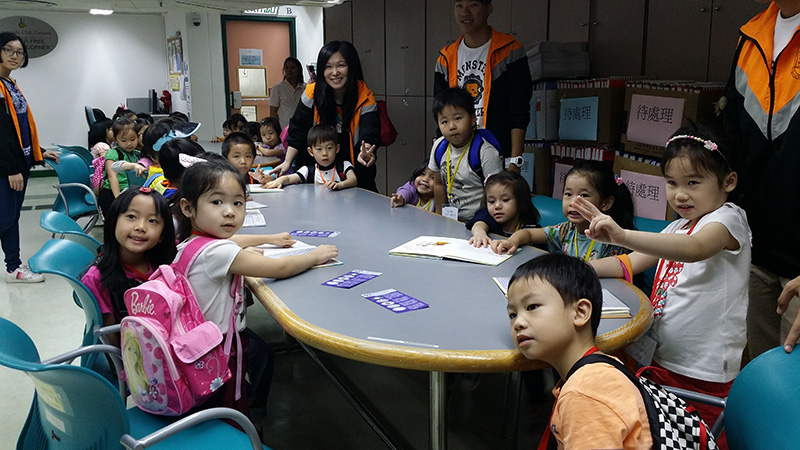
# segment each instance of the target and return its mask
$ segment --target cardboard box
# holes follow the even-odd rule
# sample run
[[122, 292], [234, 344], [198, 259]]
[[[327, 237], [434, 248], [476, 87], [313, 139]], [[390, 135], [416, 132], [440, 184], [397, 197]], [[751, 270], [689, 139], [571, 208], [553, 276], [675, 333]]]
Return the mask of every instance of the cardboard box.
[[[614, 172], [619, 175], [624, 172], [631, 172], [658, 177], [659, 179], [658, 183], [645, 183], [635, 182], [633, 186], [629, 182], [624, 175], [623, 180], [628, 186], [634, 200], [634, 204], [637, 205], [637, 200], [653, 200], [654, 193], [652, 187], [660, 187], [661, 191], [657, 194], [661, 196], [665, 195], [664, 189], [665, 183], [661, 172], [660, 165], [655, 165], [618, 155], [614, 157]], [[649, 216], [649, 218], [665, 220], [675, 220], [678, 215], [667, 204], [663, 214], [658, 217]], [[636, 215], [644, 217], [643, 215], [636, 211]], [[641, 183], [646, 186], [640, 186]]]
[[608, 146], [620, 143], [624, 122], [625, 87], [592, 87], [588, 88], [558, 88], [559, 112], [559, 141], [576, 145], [591, 146]]
[[558, 99], [555, 81], [548, 83], [537, 83], [536, 87], [540, 87], [543, 89], [535, 89], [532, 94], [530, 106], [531, 110], [531, 118], [526, 133], [526, 139], [542, 141], [553, 141], [558, 139]]
[[717, 83], [694, 83], [662, 82], [640, 83], [629, 83], [625, 95], [625, 105], [626, 125], [622, 140], [626, 151], [660, 158], [663, 154], [666, 142], [671, 135], [682, 126], [691, 122], [698, 123], [721, 122], [721, 117], [716, 114], [715, 105], [724, 94], [724, 86]]

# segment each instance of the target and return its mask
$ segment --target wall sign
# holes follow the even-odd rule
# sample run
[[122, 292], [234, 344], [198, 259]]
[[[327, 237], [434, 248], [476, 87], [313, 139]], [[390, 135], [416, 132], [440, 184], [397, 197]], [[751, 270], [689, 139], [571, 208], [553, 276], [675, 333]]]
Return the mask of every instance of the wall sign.
[[58, 37], [54, 28], [47, 23], [37, 18], [24, 16], [12, 16], [0, 19], [0, 31], [5, 31], [12, 32], [21, 37], [25, 44], [28, 52], [28, 57], [32, 59], [46, 55], [55, 49], [58, 42]]

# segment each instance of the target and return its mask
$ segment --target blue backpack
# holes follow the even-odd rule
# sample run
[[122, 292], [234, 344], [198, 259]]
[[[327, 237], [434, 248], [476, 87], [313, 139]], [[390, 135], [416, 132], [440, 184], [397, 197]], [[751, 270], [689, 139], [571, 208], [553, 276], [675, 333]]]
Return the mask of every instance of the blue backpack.
[[[486, 129], [476, 129], [474, 133], [472, 142], [469, 148], [469, 166], [483, 181], [484, 177], [482, 169], [480, 155], [480, 149], [484, 140], [495, 147], [502, 159], [502, 152], [499, 143], [490, 131]], [[449, 142], [444, 138], [435, 149], [435, 160], [438, 166], [446, 150]]]

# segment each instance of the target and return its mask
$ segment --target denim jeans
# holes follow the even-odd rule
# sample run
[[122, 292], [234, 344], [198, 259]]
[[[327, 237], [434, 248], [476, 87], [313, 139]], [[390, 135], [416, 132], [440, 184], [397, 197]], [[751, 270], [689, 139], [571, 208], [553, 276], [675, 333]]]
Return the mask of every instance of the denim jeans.
[[16, 270], [22, 263], [20, 256], [20, 241], [19, 222], [21, 209], [26, 191], [28, 178], [24, 177], [24, 187], [22, 191], [16, 191], [11, 188], [7, 176], [0, 176], [0, 240], [5, 257], [6, 270], [9, 272]]

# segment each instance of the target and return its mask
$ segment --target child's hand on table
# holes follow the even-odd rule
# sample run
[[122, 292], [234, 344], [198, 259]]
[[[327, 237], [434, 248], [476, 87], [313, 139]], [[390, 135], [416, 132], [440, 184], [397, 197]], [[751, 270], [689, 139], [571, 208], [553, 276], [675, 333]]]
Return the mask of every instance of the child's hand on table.
[[315, 256], [316, 260], [315, 265], [323, 264], [338, 256], [338, 249], [336, 246], [324, 244], [319, 246], [310, 252], [310, 254]]
[[491, 248], [494, 252], [498, 254], [502, 254], [506, 253], [508, 254], [512, 254], [517, 251], [518, 245], [510, 240], [495, 240], [490, 243]]
[[396, 193], [392, 193], [390, 200], [391, 204], [390, 202], [392, 208], [402, 206], [405, 204], [405, 198], [400, 195]]

